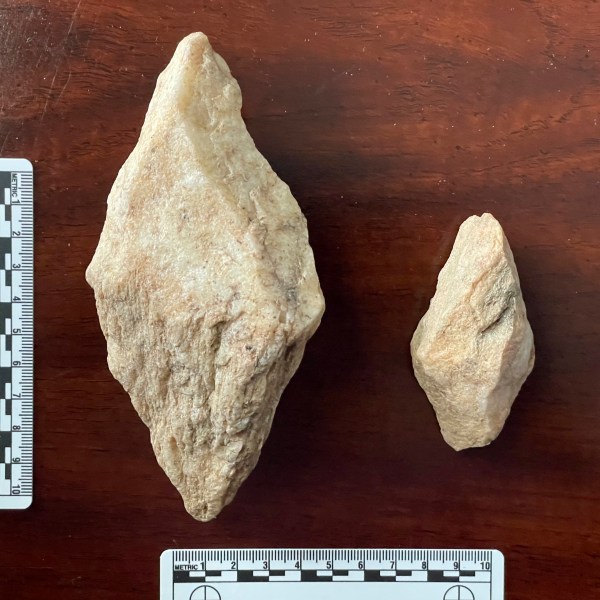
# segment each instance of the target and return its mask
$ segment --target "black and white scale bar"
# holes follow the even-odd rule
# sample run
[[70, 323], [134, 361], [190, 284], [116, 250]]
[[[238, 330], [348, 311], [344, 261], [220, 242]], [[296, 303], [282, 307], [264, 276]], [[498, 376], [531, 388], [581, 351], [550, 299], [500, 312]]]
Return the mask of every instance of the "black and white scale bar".
[[33, 171], [31, 163], [24, 159], [0, 159], [0, 509], [23, 509], [31, 505], [33, 490], [33, 218]]
[[161, 600], [216, 600], [241, 597], [245, 600], [306, 600], [308, 596], [322, 600], [364, 600], [370, 598], [385, 600], [504, 600], [504, 557], [498, 550], [421, 550], [399, 549], [231, 549], [227, 550], [166, 550], [161, 557]]

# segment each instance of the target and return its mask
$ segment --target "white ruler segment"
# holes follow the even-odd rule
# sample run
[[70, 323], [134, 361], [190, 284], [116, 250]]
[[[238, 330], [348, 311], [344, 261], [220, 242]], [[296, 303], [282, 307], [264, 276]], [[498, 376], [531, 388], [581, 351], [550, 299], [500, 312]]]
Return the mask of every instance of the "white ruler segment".
[[160, 574], [160, 600], [435, 600], [504, 600], [504, 557], [498, 550], [421, 550], [399, 549], [261, 549], [249, 550], [232, 549], [228, 550], [167, 550], [161, 555]]
[[24, 159], [0, 159], [0, 409], [0, 509], [25, 509], [32, 503], [33, 455], [33, 169], [31, 163]]

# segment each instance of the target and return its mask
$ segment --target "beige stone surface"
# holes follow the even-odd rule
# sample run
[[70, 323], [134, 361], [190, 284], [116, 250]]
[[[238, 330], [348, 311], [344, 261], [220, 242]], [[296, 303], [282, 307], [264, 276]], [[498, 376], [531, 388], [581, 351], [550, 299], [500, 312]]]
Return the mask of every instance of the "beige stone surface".
[[109, 196], [105, 226], [86, 276], [95, 293], [100, 324], [107, 340], [109, 369], [131, 396], [133, 405], [150, 431], [151, 441], [159, 463], [182, 496], [188, 513], [200, 520], [211, 520], [227, 505], [256, 464], [268, 433], [281, 393], [299, 365], [307, 342], [318, 326], [325, 308], [304, 218], [287, 185], [279, 179], [256, 148], [241, 118], [241, 93], [224, 60], [213, 51], [205, 35], [198, 33], [186, 37], [179, 45], [167, 69], [159, 76], [138, 143], [119, 173]]
[[436, 291], [429, 308], [416, 329], [411, 344], [414, 373], [434, 408], [445, 441], [456, 450], [487, 445], [497, 437], [503, 427], [514, 400], [534, 364], [533, 336], [527, 317], [517, 271], [509, 244], [498, 221], [487, 212], [480, 217], [472, 216], [461, 225], [451, 255], [439, 275]]

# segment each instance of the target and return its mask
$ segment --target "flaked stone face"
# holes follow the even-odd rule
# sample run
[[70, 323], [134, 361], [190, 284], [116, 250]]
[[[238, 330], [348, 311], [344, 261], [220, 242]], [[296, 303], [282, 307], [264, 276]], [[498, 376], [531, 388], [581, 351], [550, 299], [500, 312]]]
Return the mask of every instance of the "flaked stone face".
[[280, 180], [256, 148], [241, 118], [241, 93], [224, 60], [213, 51], [205, 35], [196, 32], [182, 40], [168, 66], [160, 76], [137, 144], [118, 175], [108, 199], [106, 220], [96, 252], [85, 276], [94, 290], [100, 323], [107, 341], [109, 368], [131, 397], [132, 403], [148, 428], [158, 462], [179, 491], [190, 514], [200, 520], [211, 520], [228, 504], [256, 464], [282, 392], [299, 365], [306, 343], [318, 327], [325, 308], [304, 218], [287, 185]]
[[509, 244], [498, 221], [488, 213], [470, 217], [461, 226], [449, 258], [439, 275], [436, 291], [429, 308], [416, 329], [411, 344], [411, 350], [415, 374], [435, 410], [444, 440], [456, 450], [487, 445], [499, 435], [509, 414], [513, 402], [534, 364], [534, 350], [533, 335], [527, 317], [517, 271]]

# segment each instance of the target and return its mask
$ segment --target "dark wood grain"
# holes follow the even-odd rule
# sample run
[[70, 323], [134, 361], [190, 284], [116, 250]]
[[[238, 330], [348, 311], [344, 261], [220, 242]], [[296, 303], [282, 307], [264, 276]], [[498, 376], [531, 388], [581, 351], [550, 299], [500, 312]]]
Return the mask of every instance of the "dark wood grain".
[[[600, 351], [600, 3], [585, 0], [325, 1], [252, 1], [0, 0], [0, 156], [26, 156], [34, 162], [36, 187], [36, 403], [35, 504], [26, 513], [0, 513], [0, 594], [3, 598], [132, 599], [158, 598], [158, 556], [167, 547], [330, 546], [497, 547], [507, 555], [507, 598], [516, 600], [600, 598]], [[207, 33], [238, 79], [244, 95], [244, 117], [257, 145], [292, 189], [305, 212], [328, 309], [300, 369], [285, 393], [259, 465], [231, 506], [209, 525], [193, 521], [154, 459], [146, 431], [119, 385], [109, 375], [92, 295], [83, 278], [103, 224], [105, 200], [118, 169], [134, 145], [156, 80], [181, 37], [197, 29]], [[537, 363], [500, 438], [488, 448], [456, 454], [442, 441], [433, 412], [413, 377], [408, 347], [411, 334], [427, 305], [461, 220], [488, 210], [502, 222], [515, 253], [537, 346]]]

